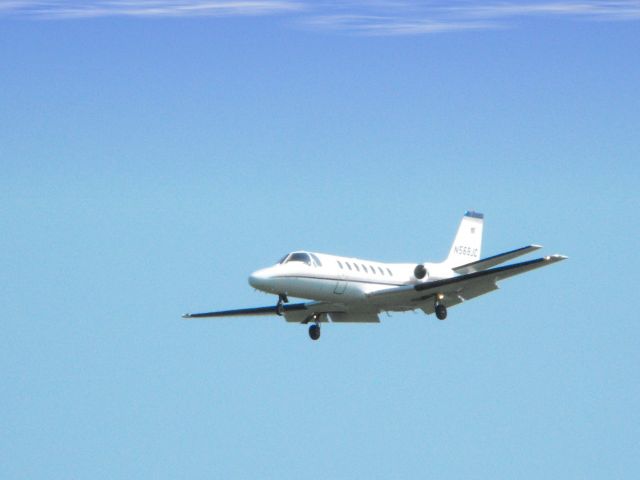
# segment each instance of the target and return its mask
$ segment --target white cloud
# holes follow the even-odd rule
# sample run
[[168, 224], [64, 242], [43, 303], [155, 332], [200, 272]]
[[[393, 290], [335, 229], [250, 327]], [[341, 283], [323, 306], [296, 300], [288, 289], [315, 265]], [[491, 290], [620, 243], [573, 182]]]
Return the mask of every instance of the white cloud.
[[352, 0], [343, 2], [335, 2], [328, 4], [335, 12], [311, 15], [300, 21], [314, 28], [348, 32], [367, 35], [410, 35], [429, 34], [471, 30], [495, 29], [509, 27], [513, 18], [554, 18], [600, 20], [640, 20], [640, 0], [619, 0], [615, 1], [597, 0], [572, 0], [544, 2], [488, 1], [434, 1]]
[[563, 2], [550, 2], [528, 3], [507, 2], [470, 5], [466, 7], [452, 7], [452, 10], [458, 10], [462, 15], [495, 18], [505, 17], [550, 16], [595, 17], [603, 17], [623, 19], [627, 18], [631, 19], [640, 17], [640, 1], [565, 1]]
[[362, 35], [418, 35], [471, 30], [482, 30], [509, 27], [517, 19], [568, 19], [620, 21], [621, 20], [640, 20], [640, 0], [567, 0], [534, 2], [530, 1], [477, 1], [465, 0], [449, 1], [385, 0], [189, 0], [0, 0], [0, 16], [14, 16], [53, 19], [116, 16], [143, 17], [248, 16], [286, 14], [290, 20], [306, 28]]
[[303, 6], [300, 2], [284, 0], [239, 0], [235, 1], [193, 0], [87, 0], [83, 1], [73, 0], [66, 1], [46, 0], [16, 0], [0, 4], [0, 12], [11, 13], [15, 15], [39, 17], [44, 18], [77, 18], [115, 16], [150, 17], [222, 16], [243, 15], [261, 15], [281, 13], [298, 10]]
[[474, 21], [459, 22], [455, 21], [448, 21], [426, 18], [399, 17], [379, 15], [341, 14], [337, 15], [314, 16], [304, 20], [305, 25], [318, 29], [341, 31], [374, 36], [395, 35], [412, 35], [448, 32], [466, 30], [477, 30], [495, 28], [494, 24], [488, 22]]

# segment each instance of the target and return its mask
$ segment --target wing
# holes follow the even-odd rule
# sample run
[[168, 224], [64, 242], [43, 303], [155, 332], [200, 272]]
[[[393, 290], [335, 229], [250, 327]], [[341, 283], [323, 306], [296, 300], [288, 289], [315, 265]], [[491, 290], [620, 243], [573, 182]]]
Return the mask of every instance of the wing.
[[[333, 304], [325, 302], [309, 302], [307, 303], [283, 304], [284, 318], [289, 322], [303, 323], [313, 315], [323, 313], [330, 314], [340, 314], [346, 311], [345, 307], [339, 304]], [[239, 317], [252, 316], [277, 315], [276, 305], [271, 306], [218, 311], [201, 313], [186, 313], [182, 317], [187, 319], [226, 317]], [[326, 321], [326, 315], [320, 315], [317, 321]]]
[[[186, 319], [199, 318], [228, 317], [243, 316], [277, 315], [277, 313], [275, 304], [272, 306], [229, 310], [199, 313], [185, 313], [182, 317]], [[307, 304], [303, 303], [296, 304], [287, 304], [283, 305], [285, 312], [303, 311], [307, 309]]]
[[480, 271], [461, 275], [455, 277], [377, 291], [369, 294], [369, 298], [379, 305], [394, 305], [390, 310], [399, 309], [410, 309], [421, 308], [427, 313], [433, 313], [435, 295], [443, 295], [445, 305], [451, 306], [497, 289], [496, 282], [504, 279], [558, 262], [567, 258], [561, 255], [553, 255], [529, 261]]

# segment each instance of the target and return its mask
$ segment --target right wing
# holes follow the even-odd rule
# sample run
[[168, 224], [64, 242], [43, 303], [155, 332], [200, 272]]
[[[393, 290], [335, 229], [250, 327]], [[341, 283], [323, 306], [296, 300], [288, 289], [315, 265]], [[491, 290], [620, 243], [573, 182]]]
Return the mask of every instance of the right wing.
[[444, 295], [446, 306], [452, 306], [467, 300], [497, 289], [496, 282], [535, 269], [566, 259], [567, 257], [560, 255], [553, 255], [537, 259], [510, 265], [498, 267], [448, 278], [381, 290], [370, 293], [368, 297], [385, 309], [382, 305], [392, 305], [407, 309], [421, 308], [428, 314], [433, 312], [435, 295]]

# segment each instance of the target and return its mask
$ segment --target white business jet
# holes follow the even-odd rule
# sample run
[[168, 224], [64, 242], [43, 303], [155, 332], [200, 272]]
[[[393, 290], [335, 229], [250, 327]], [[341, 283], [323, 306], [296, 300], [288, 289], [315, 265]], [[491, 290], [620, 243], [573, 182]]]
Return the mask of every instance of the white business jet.
[[[434, 313], [439, 320], [446, 319], [448, 308], [497, 289], [497, 281], [557, 262], [568, 258], [561, 255], [553, 255], [519, 263], [496, 267], [504, 262], [539, 249], [540, 245], [531, 245], [486, 258], [480, 259], [484, 215], [469, 210], [464, 214], [447, 259], [438, 263], [388, 263], [303, 251], [288, 253], [276, 265], [256, 271], [249, 276], [250, 286], [268, 293], [278, 295], [277, 305], [272, 306], [191, 314], [184, 314], [183, 318], [225, 317], [229, 316], [274, 315], [284, 316], [287, 322], [309, 324], [309, 335], [314, 341], [320, 337], [320, 324], [327, 321], [338, 322], [374, 323], [379, 321], [380, 312], [400, 312], [420, 309], [426, 314]], [[312, 300], [304, 303], [288, 304], [289, 296]]]

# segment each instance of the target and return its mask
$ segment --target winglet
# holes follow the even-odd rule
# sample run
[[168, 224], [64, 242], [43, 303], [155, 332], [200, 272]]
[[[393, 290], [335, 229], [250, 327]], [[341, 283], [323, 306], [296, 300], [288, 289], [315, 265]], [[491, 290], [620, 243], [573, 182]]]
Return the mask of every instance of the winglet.
[[182, 315], [182, 318], [187, 319], [192, 318], [190, 313], [186, 313]]

